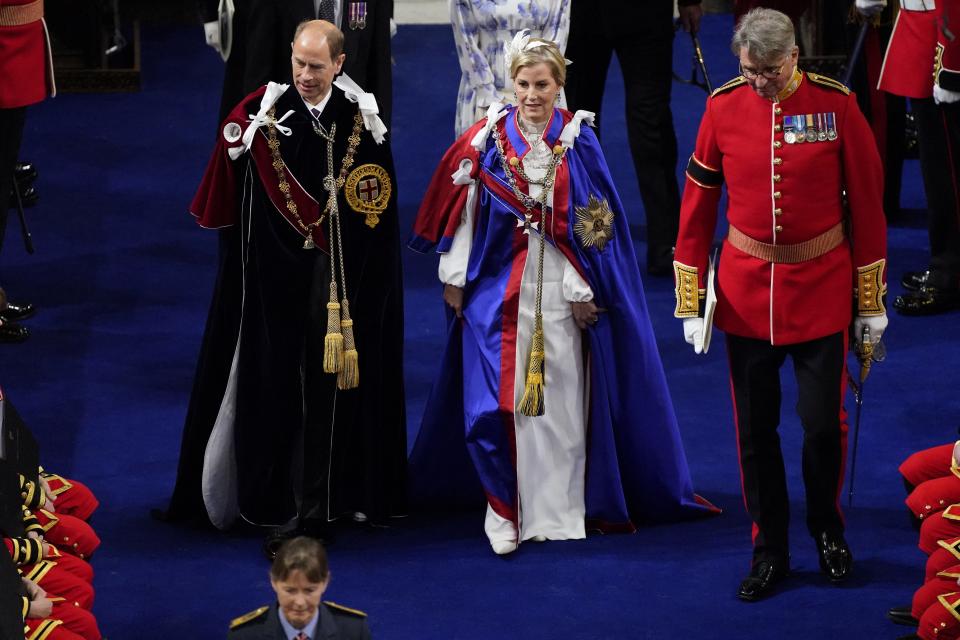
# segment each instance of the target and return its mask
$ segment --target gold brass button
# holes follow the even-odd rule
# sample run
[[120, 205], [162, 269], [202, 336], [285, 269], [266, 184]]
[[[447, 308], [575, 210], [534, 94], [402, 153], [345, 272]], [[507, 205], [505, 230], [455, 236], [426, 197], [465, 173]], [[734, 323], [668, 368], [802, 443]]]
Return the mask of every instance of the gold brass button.
[[775, 231], [777, 232], [781, 232], [783, 229], [782, 225], [776, 225], [775, 227]]
[[775, 132], [779, 132], [782, 131], [782, 125], [778, 124], [774, 125], [774, 130]]
[[781, 197], [782, 195], [780, 191], [776, 191], [773, 193], [773, 197], [776, 199], [782, 198]]
[[775, 149], [779, 149], [782, 147], [782, 143], [779, 141], [774, 141], [773, 146]]
[[783, 214], [782, 209], [778, 208], [773, 209], [773, 213], [775, 216], [779, 216]]
[[778, 166], [782, 164], [783, 160], [783, 159], [779, 157], [775, 157], [773, 160], [773, 164]]

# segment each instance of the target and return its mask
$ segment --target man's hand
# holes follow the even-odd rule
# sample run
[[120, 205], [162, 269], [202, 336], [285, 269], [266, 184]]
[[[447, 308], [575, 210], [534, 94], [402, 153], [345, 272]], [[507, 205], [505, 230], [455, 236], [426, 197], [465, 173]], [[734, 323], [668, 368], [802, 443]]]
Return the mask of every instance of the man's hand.
[[857, 316], [854, 320], [854, 335], [858, 341], [863, 334], [864, 327], [868, 328], [871, 343], [875, 344], [879, 342], [888, 324], [888, 319], [886, 314], [878, 316]]
[[48, 618], [52, 615], [53, 609], [53, 602], [44, 595], [44, 596], [35, 599], [31, 599], [27, 615], [27, 618], [42, 619]]
[[855, 5], [858, 12], [866, 18], [870, 18], [880, 13], [886, 5], [886, 0], [856, 0]]
[[695, 5], [683, 6], [678, 7], [679, 19], [681, 25], [685, 32], [699, 33], [700, 22], [703, 14], [702, 8], [700, 4], [693, 4]]
[[593, 301], [585, 302], [570, 302], [571, 307], [575, 322], [581, 330], [585, 329], [589, 326], [596, 324], [599, 318], [600, 311]]
[[693, 346], [696, 354], [701, 354], [703, 347], [705, 322], [703, 318], [696, 317], [694, 318], [685, 318], [683, 321], [684, 336], [687, 343]]
[[443, 298], [447, 305], [453, 309], [458, 318], [462, 318], [463, 300], [463, 288], [448, 284], [444, 284]]
[[46, 478], [40, 475], [40, 485], [45, 495], [46, 501], [44, 509], [54, 514], [55, 510], [54, 503], [56, 498]]

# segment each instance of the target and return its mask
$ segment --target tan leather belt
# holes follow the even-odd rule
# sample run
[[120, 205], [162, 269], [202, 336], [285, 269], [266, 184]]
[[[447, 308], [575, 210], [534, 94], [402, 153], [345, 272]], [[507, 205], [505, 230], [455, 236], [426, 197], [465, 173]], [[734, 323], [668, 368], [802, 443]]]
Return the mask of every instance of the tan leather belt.
[[732, 225], [729, 226], [727, 241], [732, 246], [749, 255], [768, 262], [777, 263], [798, 263], [814, 259], [825, 254], [841, 244], [845, 237], [842, 223], [837, 223], [834, 227], [812, 239], [800, 243], [787, 245], [777, 245], [760, 242], [748, 236]]
[[4, 27], [19, 26], [29, 24], [41, 20], [44, 15], [44, 9], [43, 0], [35, 0], [27, 4], [19, 5], [8, 5], [0, 6], [0, 26]]

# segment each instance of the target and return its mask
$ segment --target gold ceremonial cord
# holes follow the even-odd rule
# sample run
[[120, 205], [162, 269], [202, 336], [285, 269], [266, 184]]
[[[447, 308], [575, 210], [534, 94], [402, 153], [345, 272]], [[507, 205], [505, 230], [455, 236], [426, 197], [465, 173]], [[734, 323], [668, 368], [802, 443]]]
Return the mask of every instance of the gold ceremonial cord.
[[545, 371], [545, 344], [543, 331], [542, 306], [543, 268], [546, 242], [547, 210], [546, 200], [554, 185], [556, 170], [562, 160], [565, 150], [562, 146], [555, 147], [553, 155], [544, 177], [540, 180], [532, 180], [525, 173], [519, 160], [516, 165], [518, 173], [529, 184], [536, 184], [542, 187], [540, 194], [534, 198], [520, 190], [506, 157], [501, 136], [496, 126], [491, 132], [505, 176], [514, 194], [526, 209], [524, 226], [529, 233], [532, 217], [531, 210], [538, 205], [542, 216], [537, 230], [540, 242], [538, 254], [537, 283], [535, 305], [534, 331], [532, 335], [525, 384], [525, 391], [517, 407], [522, 415], [533, 416], [543, 415], [545, 410], [544, 393]]
[[[324, 370], [329, 373], [338, 373], [337, 385], [340, 390], [355, 388], [359, 384], [358, 359], [353, 332], [353, 321], [350, 317], [342, 243], [342, 230], [337, 199], [337, 192], [342, 183], [339, 178], [334, 177], [335, 166], [333, 149], [336, 132], [336, 123], [332, 124], [328, 135], [318, 123], [314, 123], [314, 131], [326, 141], [326, 150], [328, 174], [324, 181], [324, 187], [328, 192], [327, 206], [331, 252], [331, 271], [330, 300], [328, 304], [328, 333], [325, 340]], [[337, 274], [339, 270], [339, 287], [343, 298], [337, 304]], [[353, 161], [353, 154], [348, 152], [343, 165]], [[341, 167], [340, 178], [344, 177], [345, 169]], [[350, 151], [355, 150], [357, 144], [351, 144]]]

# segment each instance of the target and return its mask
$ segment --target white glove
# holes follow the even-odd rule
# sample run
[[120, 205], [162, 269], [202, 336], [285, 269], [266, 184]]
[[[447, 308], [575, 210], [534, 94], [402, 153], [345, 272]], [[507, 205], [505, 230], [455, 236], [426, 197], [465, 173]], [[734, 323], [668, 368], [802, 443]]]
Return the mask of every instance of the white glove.
[[204, 23], [204, 29], [206, 44], [219, 52], [220, 48], [220, 44], [219, 21], [213, 21]]
[[856, 0], [855, 5], [858, 12], [865, 17], [869, 18], [874, 16], [881, 12], [886, 5], [886, 0]]
[[933, 94], [936, 104], [954, 103], [960, 100], [960, 92], [952, 91], [943, 89], [938, 85], [934, 85]]
[[864, 327], [869, 328], [870, 341], [874, 344], [879, 342], [888, 324], [888, 319], [886, 314], [878, 316], [856, 316], [853, 323], [854, 335], [858, 341], [863, 334]]
[[704, 330], [704, 318], [696, 317], [683, 319], [683, 324], [684, 336], [687, 343], [693, 346], [696, 354], [700, 354], [703, 350]]

